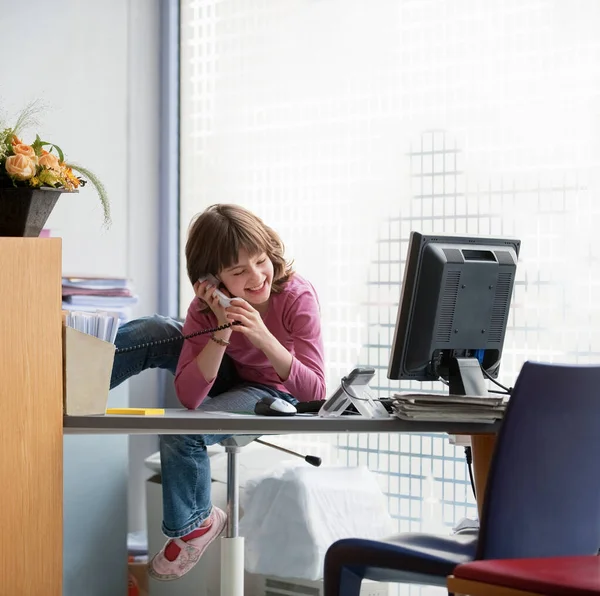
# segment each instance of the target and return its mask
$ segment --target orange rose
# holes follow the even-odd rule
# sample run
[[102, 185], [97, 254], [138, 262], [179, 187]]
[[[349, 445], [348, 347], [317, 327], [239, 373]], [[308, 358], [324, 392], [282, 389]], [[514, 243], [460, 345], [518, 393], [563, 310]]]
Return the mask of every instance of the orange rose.
[[61, 168], [58, 158], [54, 155], [50, 153], [45, 153], [39, 158], [38, 163], [41, 166], [46, 168], [51, 169], [57, 172], [60, 172]]
[[18, 154], [7, 157], [5, 165], [7, 173], [12, 177], [19, 180], [26, 180], [31, 178], [36, 173], [36, 165], [33, 159], [23, 154]]
[[21, 143], [13, 146], [13, 152], [17, 155], [23, 155], [30, 158], [34, 160], [36, 159], [36, 155], [34, 150], [31, 146]]

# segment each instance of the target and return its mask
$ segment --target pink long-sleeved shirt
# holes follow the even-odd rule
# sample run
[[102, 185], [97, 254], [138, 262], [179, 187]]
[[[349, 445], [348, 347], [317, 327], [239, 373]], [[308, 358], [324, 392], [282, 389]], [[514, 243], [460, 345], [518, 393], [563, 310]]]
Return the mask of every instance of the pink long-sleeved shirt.
[[[324, 353], [320, 322], [320, 311], [317, 295], [312, 284], [295, 273], [284, 286], [281, 293], [270, 296], [268, 312], [262, 316], [266, 327], [293, 356], [289, 378], [282, 381], [263, 352], [257, 348], [242, 334], [233, 332], [226, 352], [233, 360], [240, 378], [245, 381], [265, 384], [290, 394], [301, 402], [325, 398]], [[186, 408], [195, 409], [200, 405], [207, 395], [214, 381], [208, 382], [199, 370], [195, 359], [210, 339], [210, 333], [185, 340], [179, 360], [175, 378], [175, 387], [179, 400]], [[201, 313], [195, 297], [189, 307], [183, 330], [184, 335], [218, 326], [213, 312]]]

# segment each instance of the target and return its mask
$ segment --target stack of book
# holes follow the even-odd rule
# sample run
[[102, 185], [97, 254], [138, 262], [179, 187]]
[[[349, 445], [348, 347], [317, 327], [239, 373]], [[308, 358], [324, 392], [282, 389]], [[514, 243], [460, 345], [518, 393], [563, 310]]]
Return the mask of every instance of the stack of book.
[[426, 421], [445, 421], [483, 423], [492, 423], [503, 418], [507, 403], [508, 397], [467, 396], [417, 393], [398, 393], [393, 396], [392, 407], [393, 415], [403, 420]]
[[131, 307], [137, 303], [138, 299], [134, 293], [131, 284], [126, 278], [73, 277], [62, 277], [62, 306], [64, 310], [85, 312], [108, 311], [118, 314], [119, 322], [123, 323], [131, 318]]

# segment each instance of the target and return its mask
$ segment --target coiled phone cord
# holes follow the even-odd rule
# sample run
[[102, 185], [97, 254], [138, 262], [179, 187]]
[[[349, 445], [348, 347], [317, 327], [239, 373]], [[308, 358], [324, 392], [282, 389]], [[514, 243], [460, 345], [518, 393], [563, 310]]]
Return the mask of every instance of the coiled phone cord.
[[241, 324], [238, 320], [232, 323], [219, 326], [218, 327], [199, 331], [187, 335], [183, 335], [176, 337], [171, 337], [135, 345], [124, 348], [117, 348], [114, 354], [121, 354], [126, 353], [140, 349], [157, 346], [175, 341], [180, 341], [190, 339], [197, 336], [205, 334], [212, 333], [232, 327], [232, 325], [237, 325]]

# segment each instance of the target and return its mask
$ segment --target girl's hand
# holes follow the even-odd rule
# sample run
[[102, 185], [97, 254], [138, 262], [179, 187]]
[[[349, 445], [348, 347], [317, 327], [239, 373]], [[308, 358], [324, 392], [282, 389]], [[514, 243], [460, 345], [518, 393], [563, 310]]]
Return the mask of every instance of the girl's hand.
[[[220, 303], [215, 291], [218, 288], [207, 280], [195, 283], [193, 287], [196, 297], [206, 303], [215, 315], [220, 326], [231, 323], [227, 316], [227, 310]], [[224, 288], [220, 289], [225, 295], [230, 296], [229, 292]]]
[[241, 323], [232, 327], [232, 331], [241, 333], [246, 336], [253, 345], [264, 352], [268, 344], [271, 343], [274, 337], [265, 325], [259, 312], [252, 307], [249, 303], [240, 298], [236, 298], [234, 302], [226, 310], [228, 321], [232, 323], [236, 321]]

